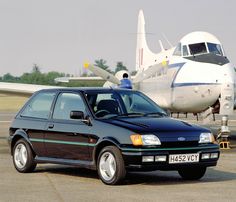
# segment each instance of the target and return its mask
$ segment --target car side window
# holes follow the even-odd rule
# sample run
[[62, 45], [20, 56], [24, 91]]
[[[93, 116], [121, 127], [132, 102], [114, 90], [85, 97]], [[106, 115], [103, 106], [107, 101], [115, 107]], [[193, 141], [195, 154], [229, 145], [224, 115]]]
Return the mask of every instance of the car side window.
[[113, 93], [98, 93], [96, 94], [88, 94], [86, 95], [91, 108], [95, 114], [96, 117], [99, 118], [106, 116], [104, 115], [115, 114], [121, 114], [121, 108], [119, 104], [117, 96]]
[[73, 111], [80, 111], [85, 112], [85, 105], [81, 95], [73, 93], [61, 93], [58, 97], [55, 107], [53, 115], [53, 119], [69, 120], [73, 120], [70, 117], [70, 112]]
[[47, 119], [49, 118], [51, 106], [53, 101], [56, 94], [55, 92], [41, 92], [32, 98], [32, 99], [27, 105], [21, 114], [22, 117], [27, 117], [38, 118]]

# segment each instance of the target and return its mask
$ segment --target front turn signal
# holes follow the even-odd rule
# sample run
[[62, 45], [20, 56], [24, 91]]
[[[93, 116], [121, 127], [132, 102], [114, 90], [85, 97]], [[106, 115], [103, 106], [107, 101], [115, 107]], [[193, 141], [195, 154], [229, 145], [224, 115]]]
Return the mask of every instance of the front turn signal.
[[132, 142], [134, 146], [139, 146], [143, 145], [142, 138], [142, 136], [138, 134], [134, 134], [130, 136]]

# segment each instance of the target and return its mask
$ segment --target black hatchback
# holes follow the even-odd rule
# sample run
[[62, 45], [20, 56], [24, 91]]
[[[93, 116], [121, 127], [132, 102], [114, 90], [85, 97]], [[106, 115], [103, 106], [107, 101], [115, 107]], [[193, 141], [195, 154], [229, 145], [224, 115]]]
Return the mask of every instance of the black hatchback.
[[97, 170], [100, 178], [105, 184], [120, 184], [125, 177], [127, 172], [132, 171], [177, 170], [182, 178], [194, 180], [199, 179], [204, 175], [207, 167], [216, 165], [219, 157], [219, 148], [215, 141], [211, 132], [207, 129], [168, 117], [165, 111], [163, 110], [150, 99], [140, 92], [136, 91], [121, 89], [89, 88], [66, 88], [62, 89], [54, 89], [42, 90], [35, 93], [17, 114], [12, 123], [10, 129], [9, 143], [15, 168], [20, 172], [24, 173], [33, 171], [38, 163], [46, 163], [65, 164], [88, 168]]

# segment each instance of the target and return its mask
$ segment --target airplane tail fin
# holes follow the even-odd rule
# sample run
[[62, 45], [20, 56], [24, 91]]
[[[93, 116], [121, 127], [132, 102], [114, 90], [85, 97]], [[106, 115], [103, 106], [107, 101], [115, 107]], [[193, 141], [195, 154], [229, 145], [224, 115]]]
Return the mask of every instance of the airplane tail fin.
[[136, 71], [144, 70], [155, 63], [156, 54], [155, 54], [148, 48], [146, 40], [145, 23], [144, 15], [142, 10], [139, 11], [138, 22], [137, 38], [136, 57]]

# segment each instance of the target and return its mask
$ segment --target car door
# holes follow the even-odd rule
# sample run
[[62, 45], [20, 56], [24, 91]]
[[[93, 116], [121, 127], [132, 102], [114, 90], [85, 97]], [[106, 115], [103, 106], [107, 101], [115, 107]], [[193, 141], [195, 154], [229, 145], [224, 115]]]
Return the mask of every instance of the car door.
[[74, 120], [70, 118], [71, 111], [82, 111], [86, 115], [86, 106], [82, 97], [81, 93], [69, 92], [61, 92], [58, 96], [57, 100], [55, 104], [54, 110], [51, 121], [48, 122], [47, 132], [44, 139], [47, 153], [47, 156], [53, 158], [67, 159], [78, 160], [88, 160], [90, 156], [88, 147], [91, 146], [88, 141], [90, 128], [92, 126], [89, 126], [81, 120]]

